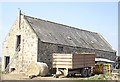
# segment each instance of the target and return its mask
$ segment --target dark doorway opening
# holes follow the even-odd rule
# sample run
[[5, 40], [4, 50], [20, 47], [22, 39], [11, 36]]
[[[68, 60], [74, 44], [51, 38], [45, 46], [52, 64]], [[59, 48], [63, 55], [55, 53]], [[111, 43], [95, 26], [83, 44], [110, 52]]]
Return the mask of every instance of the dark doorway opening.
[[5, 70], [6, 68], [10, 62], [10, 56], [5, 56]]

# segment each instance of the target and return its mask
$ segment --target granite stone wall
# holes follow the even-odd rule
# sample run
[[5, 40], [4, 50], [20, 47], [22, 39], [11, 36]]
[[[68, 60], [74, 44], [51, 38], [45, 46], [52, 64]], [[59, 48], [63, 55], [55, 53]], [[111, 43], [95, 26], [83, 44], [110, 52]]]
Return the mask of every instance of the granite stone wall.
[[[79, 52], [77, 53], [86, 52], [95, 52], [96, 53], [96, 57], [99, 58], [106, 58], [111, 60], [115, 60], [116, 56], [116, 53], [114, 52], [110, 52], [98, 50], [88, 49], [84, 48], [76, 47], [69, 46], [56, 44], [51, 43], [41, 42], [40, 40], [39, 40], [38, 44], [39, 42], [38, 48], [39, 46], [38, 50], [37, 61], [40, 62], [44, 62], [48, 64], [50, 70], [52, 67], [52, 54], [55, 53], [70, 53]], [[63, 47], [63, 51], [62, 52], [58, 51], [58, 46], [62, 46]]]
[[[10, 62], [12, 62], [10, 68], [15, 68], [17, 70], [21, 71], [25, 71], [27, 67], [28, 67], [31, 62], [37, 62], [37, 54], [38, 42], [38, 38], [36, 34], [33, 30], [29, 25], [26, 20], [25, 20], [23, 15], [21, 15], [20, 24], [20, 28], [18, 24], [19, 24], [19, 18], [17, 17], [16, 21], [14, 23], [10, 29], [10, 30], [7, 35], [3, 43], [2, 52], [2, 71], [6, 70], [5, 69], [5, 57], [8, 56], [10, 57]], [[21, 35], [20, 47], [20, 51], [16, 53], [16, 47], [17, 37], [15, 36], [20, 35]], [[12, 57], [16, 56], [15, 57], [15, 58]]]

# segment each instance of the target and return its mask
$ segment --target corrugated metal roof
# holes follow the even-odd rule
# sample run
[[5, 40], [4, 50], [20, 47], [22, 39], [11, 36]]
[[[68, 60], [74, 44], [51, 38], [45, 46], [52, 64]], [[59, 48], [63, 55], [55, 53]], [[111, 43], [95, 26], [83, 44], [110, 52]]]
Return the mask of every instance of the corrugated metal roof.
[[103, 58], [95, 58], [95, 61], [102, 62], [114, 63], [116, 62], [114, 61], [113, 61]]
[[28, 22], [30, 25], [34, 30], [42, 42], [46, 42], [50, 43], [59, 44], [71, 46], [77, 47], [81, 47], [86, 48], [95, 49], [107, 51], [113, 52], [114, 51], [107, 41], [104, 41], [106, 40], [102, 37], [101, 36], [101, 35], [97, 33], [84, 30], [76, 28], [61, 24], [55, 23], [53, 22], [40, 19], [28, 16], [25, 16], [25, 18]]

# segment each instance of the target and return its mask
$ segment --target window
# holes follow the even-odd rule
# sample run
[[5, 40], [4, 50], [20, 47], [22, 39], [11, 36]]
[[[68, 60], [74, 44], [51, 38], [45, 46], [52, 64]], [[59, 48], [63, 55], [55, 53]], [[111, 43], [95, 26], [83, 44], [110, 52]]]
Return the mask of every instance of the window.
[[5, 56], [5, 70], [10, 62], [10, 56]]
[[16, 46], [16, 51], [20, 51], [20, 47], [21, 39], [21, 35], [19, 35], [15, 36], [17, 37]]
[[58, 52], [63, 52], [63, 47], [62, 46], [58, 46]]

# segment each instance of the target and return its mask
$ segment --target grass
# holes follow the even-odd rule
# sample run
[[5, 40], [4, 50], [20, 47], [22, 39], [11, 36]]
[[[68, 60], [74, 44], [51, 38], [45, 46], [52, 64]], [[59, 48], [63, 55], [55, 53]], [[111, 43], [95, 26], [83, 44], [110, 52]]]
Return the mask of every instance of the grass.
[[100, 75], [96, 75], [89, 77], [84, 77], [86, 78], [82, 77], [70, 77], [66, 79], [73, 80], [112, 80], [112, 79], [110, 74], [98, 74]]

